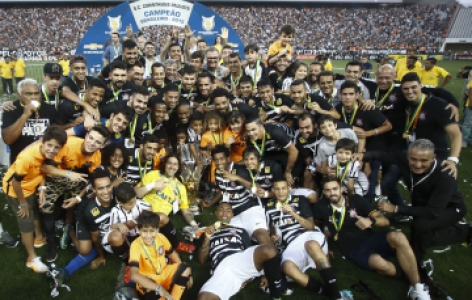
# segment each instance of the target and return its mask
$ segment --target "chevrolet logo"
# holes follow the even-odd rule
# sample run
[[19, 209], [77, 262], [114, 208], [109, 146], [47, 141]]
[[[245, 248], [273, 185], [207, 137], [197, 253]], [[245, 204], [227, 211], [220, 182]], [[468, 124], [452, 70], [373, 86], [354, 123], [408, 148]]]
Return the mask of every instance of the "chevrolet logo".
[[103, 47], [103, 45], [98, 44], [94, 43], [90, 44], [88, 44], [84, 45], [84, 49], [95, 50], [104, 48]]

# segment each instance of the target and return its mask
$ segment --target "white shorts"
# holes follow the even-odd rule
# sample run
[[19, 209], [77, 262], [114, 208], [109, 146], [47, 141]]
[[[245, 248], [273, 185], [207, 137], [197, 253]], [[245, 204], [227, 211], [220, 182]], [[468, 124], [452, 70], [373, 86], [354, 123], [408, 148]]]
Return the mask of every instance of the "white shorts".
[[321, 248], [326, 255], [328, 252], [328, 245], [325, 236], [322, 232], [318, 230], [319, 231], [309, 231], [302, 234], [293, 240], [287, 247], [282, 254], [282, 263], [287, 260], [291, 261], [296, 264], [300, 271], [305, 272], [308, 268], [316, 269], [315, 263], [308, 253], [305, 248], [305, 243], [309, 241], [314, 241], [318, 242]]
[[290, 195], [297, 196], [303, 196], [307, 198], [312, 194], [316, 194], [316, 191], [306, 188], [295, 188], [290, 190]]
[[254, 231], [262, 228], [263, 229], [268, 230], [267, 222], [264, 209], [259, 205], [250, 208], [247, 210], [232, 218], [230, 222], [230, 225], [245, 229], [250, 237], [252, 237]]
[[200, 290], [200, 293], [207, 292], [217, 295], [222, 300], [230, 299], [234, 295], [238, 293], [242, 287], [243, 283], [251, 279], [263, 275], [255, 268], [253, 255], [255, 250], [258, 246], [252, 246], [240, 253], [237, 253], [225, 258], [216, 268], [211, 278], [204, 284]]

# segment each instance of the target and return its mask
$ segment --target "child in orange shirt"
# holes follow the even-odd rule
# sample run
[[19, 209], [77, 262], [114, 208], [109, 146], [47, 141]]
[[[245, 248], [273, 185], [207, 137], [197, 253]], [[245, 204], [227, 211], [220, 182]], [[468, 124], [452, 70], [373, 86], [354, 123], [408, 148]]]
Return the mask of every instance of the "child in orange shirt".
[[227, 117], [227, 122], [228, 126], [225, 131], [225, 143], [226, 147], [230, 149], [231, 153], [230, 160], [236, 163], [243, 159], [243, 153], [246, 148], [246, 141], [244, 128], [245, 116], [238, 110], [233, 110]]
[[[184, 290], [191, 287], [193, 282], [191, 275], [191, 269], [186, 264], [182, 262], [179, 256], [174, 250], [169, 242], [163, 235], [159, 233], [159, 226], [160, 220], [159, 215], [150, 211], [143, 211], [139, 216], [137, 220], [140, 237], [136, 238], [132, 243], [130, 247], [130, 256], [129, 261], [131, 280], [136, 283], [136, 287], [139, 293], [149, 300], [168, 299], [170, 295], [175, 300], [181, 299]], [[166, 262], [166, 256], [169, 258], [170, 264]]]
[[289, 25], [285, 25], [280, 29], [279, 36], [279, 40], [270, 45], [269, 50], [267, 56], [268, 58], [266, 62], [268, 66], [272, 66], [281, 56], [286, 55], [289, 62], [292, 60], [292, 47], [290, 44], [295, 34], [295, 30], [293, 26]]

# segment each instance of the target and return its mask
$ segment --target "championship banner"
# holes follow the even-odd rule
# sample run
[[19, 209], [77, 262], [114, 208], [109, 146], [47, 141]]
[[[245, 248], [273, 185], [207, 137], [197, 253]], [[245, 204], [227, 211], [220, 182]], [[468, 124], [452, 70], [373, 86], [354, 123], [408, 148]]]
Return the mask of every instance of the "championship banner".
[[[97, 20], [84, 35], [75, 52], [77, 54], [82, 54], [86, 57], [87, 61], [88, 74], [92, 76], [98, 74], [103, 67], [103, 63], [102, 56], [105, 50], [105, 45], [110, 39], [110, 34], [115, 31], [119, 33], [121, 38], [126, 36], [126, 29], [129, 25], [135, 33], [140, 30], [144, 31], [151, 26], [177, 26], [181, 28], [188, 24], [196, 37], [200, 36], [207, 41], [208, 46], [214, 45], [217, 35], [221, 33], [221, 29], [224, 27], [228, 29], [228, 44], [232, 46], [234, 52], [239, 52], [244, 59], [244, 45], [240, 38], [233, 28], [220, 16], [215, 12], [207, 7], [197, 2], [192, 3], [181, 0], [142, 0], [131, 3], [125, 2], [113, 8]], [[159, 39], [159, 35], [152, 37], [151, 42], [155, 43]], [[160, 47], [164, 45], [157, 45]]]

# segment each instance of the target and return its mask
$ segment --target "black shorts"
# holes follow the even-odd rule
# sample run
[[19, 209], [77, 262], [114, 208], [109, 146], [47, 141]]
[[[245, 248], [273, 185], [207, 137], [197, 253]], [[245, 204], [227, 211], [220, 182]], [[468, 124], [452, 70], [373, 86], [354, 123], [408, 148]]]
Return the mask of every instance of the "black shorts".
[[369, 237], [364, 240], [357, 248], [349, 252], [348, 257], [351, 260], [362, 269], [371, 271], [372, 270], [369, 264], [369, 257], [373, 254], [377, 254], [386, 259], [387, 259], [396, 255], [395, 249], [390, 246], [387, 240], [387, 234], [391, 231], [381, 231], [373, 234]]
[[91, 234], [90, 233], [88, 229], [82, 224], [78, 221], [76, 223], [76, 236], [78, 240], [92, 240]]

